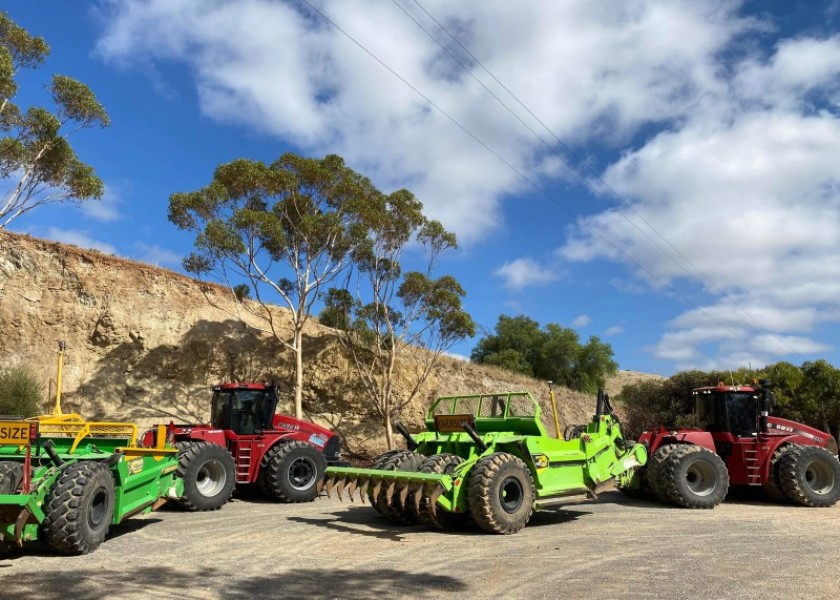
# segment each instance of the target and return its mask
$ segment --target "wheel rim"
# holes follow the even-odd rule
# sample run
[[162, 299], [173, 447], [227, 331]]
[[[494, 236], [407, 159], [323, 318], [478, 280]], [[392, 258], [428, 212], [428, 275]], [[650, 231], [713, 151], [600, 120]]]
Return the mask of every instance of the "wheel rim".
[[218, 494], [224, 489], [227, 478], [227, 473], [223, 464], [219, 460], [211, 459], [202, 464], [197, 474], [196, 481], [196, 486], [199, 493], [206, 497], [212, 497]]
[[834, 478], [834, 473], [830, 466], [823, 460], [816, 459], [812, 461], [806, 466], [805, 473], [805, 485], [815, 494], [824, 495], [829, 493], [833, 488], [835, 483]]
[[90, 528], [95, 530], [101, 526], [106, 517], [108, 501], [108, 495], [106, 491], [101, 489], [94, 494], [87, 517], [88, 524]]
[[304, 457], [300, 457], [293, 462], [289, 467], [288, 474], [288, 479], [291, 486], [295, 489], [301, 491], [309, 489], [315, 482], [315, 477], [317, 470], [315, 463], [311, 459]]
[[516, 477], [508, 477], [502, 483], [499, 490], [499, 497], [500, 503], [504, 511], [508, 513], [515, 513], [522, 505], [524, 494], [523, 488], [521, 483]]
[[716, 472], [713, 466], [703, 461], [696, 461], [689, 465], [686, 471], [686, 481], [689, 488], [696, 496], [708, 496], [715, 490], [716, 484]]

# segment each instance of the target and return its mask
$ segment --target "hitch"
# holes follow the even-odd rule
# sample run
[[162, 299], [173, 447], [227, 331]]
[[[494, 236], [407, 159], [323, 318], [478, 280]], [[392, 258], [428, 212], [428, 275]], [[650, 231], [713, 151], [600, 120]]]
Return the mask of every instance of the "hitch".
[[42, 446], [56, 467], [60, 467], [65, 463], [59, 456], [54, 449], [54, 444], [53, 440], [49, 439], [44, 442]]
[[484, 441], [479, 435], [476, 430], [473, 426], [469, 421], [464, 421], [461, 425], [466, 433], [467, 433], [476, 445], [481, 451], [483, 454], [488, 449], [488, 445]]
[[417, 449], [419, 445], [415, 439], [411, 435], [402, 422], [397, 422], [394, 427], [406, 440], [408, 450], [413, 451]]

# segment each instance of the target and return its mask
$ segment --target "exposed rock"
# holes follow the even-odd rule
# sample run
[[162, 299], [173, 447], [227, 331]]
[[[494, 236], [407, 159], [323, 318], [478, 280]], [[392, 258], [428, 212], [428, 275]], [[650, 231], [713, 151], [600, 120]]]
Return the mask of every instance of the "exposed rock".
[[[240, 315], [228, 289], [148, 265], [56, 243], [0, 231], [0, 367], [23, 364], [42, 376], [45, 386], [55, 373], [57, 341], [67, 342], [63, 385], [66, 409], [80, 412], [89, 418], [138, 421], [142, 426], [168, 420], [200, 422], [209, 418], [209, 386], [220, 381], [273, 380], [281, 384], [284, 409], [291, 408], [291, 353], [269, 335], [259, 332], [263, 322], [245, 311]], [[305, 330], [305, 374], [304, 407], [310, 417], [340, 430], [351, 450], [376, 451], [384, 445], [381, 426], [367, 405], [352, 368], [330, 331], [312, 319]], [[544, 400], [545, 422], [552, 431], [544, 382], [446, 357], [442, 359], [413, 404], [408, 406], [402, 418], [410, 428], [420, 429], [425, 408], [436, 396], [526, 389]], [[562, 389], [557, 392], [562, 424], [585, 421], [594, 409], [594, 399]], [[396, 375], [397, 393], [406, 393], [412, 365], [403, 365]], [[286, 312], [275, 309], [281, 323]]]

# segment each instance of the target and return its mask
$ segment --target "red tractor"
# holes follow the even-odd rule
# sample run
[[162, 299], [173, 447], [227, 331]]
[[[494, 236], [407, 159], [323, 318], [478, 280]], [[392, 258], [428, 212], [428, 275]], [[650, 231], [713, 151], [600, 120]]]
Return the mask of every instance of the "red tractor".
[[[180, 501], [188, 510], [215, 510], [229, 500], [235, 484], [257, 484], [265, 495], [280, 502], [311, 502], [317, 495], [317, 483], [322, 480], [327, 465], [346, 465], [340, 459], [340, 441], [338, 435], [313, 423], [275, 412], [278, 402], [277, 388], [273, 385], [250, 383], [232, 383], [213, 386], [210, 424], [169, 424], [169, 434], [180, 451], [178, 473], [184, 478], [184, 496]], [[151, 431], [144, 434], [143, 445], [149, 445]]]
[[759, 386], [728, 386], [704, 387], [693, 390], [697, 423], [697, 429], [661, 429], [642, 433], [638, 441], [648, 447], [650, 460], [638, 473], [628, 490], [652, 494], [663, 501], [687, 508], [712, 508], [723, 500], [730, 486], [761, 486], [770, 498], [813, 507], [833, 506], [840, 498], [840, 465], [837, 442], [830, 434], [802, 424], [770, 415], [770, 408], [775, 399], [768, 380], [762, 380]]

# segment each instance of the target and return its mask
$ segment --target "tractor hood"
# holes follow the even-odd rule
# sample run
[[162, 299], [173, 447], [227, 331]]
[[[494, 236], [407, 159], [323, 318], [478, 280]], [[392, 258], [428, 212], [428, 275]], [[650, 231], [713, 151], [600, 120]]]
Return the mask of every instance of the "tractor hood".
[[[797, 435], [810, 440], [819, 446], [828, 448], [832, 446], [833, 438], [830, 434], [815, 428], [793, 421], [773, 416], [768, 417], [768, 433], [775, 436], [782, 435], [786, 436], [793, 435]], [[834, 446], [836, 449], [836, 441]]]
[[310, 439], [311, 442], [317, 446], [321, 447], [336, 434], [332, 431], [326, 428], [311, 422], [296, 418], [292, 416], [284, 414], [275, 414], [273, 417], [273, 429], [278, 430], [284, 430], [292, 432], [299, 432], [309, 434], [310, 438], [320, 438], [318, 439]]

